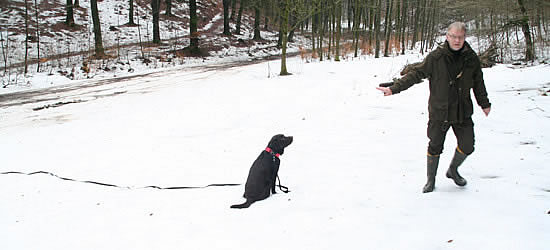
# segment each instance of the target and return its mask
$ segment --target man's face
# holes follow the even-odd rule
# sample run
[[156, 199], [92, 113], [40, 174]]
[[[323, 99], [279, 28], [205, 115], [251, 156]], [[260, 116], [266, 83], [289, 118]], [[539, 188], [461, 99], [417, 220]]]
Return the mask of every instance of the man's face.
[[446, 37], [451, 49], [456, 51], [460, 50], [463, 46], [465, 41], [465, 32], [459, 29], [453, 28], [451, 28], [447, 33]]

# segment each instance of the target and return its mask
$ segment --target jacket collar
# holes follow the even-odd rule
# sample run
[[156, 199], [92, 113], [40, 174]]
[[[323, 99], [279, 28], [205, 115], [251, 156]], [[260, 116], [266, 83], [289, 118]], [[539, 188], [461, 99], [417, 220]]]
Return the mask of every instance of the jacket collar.
[[[460, 52], [460, 56], [468, 58], [475, 54], [475, 53], [467, 41], [466, 42], [465, 40], [464, 45]], [[443, 53], [444, 54], [448, 56], [453, 56], [453, 52], [452, 52], [448, 42], [446, 39], [445, 41], [440, 47]]]

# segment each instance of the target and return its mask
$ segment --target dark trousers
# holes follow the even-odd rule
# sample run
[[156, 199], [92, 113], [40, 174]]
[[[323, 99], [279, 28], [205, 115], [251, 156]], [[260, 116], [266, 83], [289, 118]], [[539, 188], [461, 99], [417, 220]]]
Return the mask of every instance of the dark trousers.
[[462, 123], [451, 123], [439, 121], [435, 121], [429, 120], [428, 125], [427, 134], [429, 139], [428, 152], [431, 155], [440, 155], [443, 151], [445, 138], [449, 128], [452, 128], [455, 135], [457, 139], [458, 145], [459, 150], [466, 155], [470, 155], [474, 150], [474, 125], [471, 117]]

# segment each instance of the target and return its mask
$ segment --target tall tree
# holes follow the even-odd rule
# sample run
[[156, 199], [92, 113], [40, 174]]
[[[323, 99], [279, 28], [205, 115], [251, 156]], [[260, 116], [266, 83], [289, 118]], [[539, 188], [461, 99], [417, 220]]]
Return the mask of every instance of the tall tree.
[[390, 41], [391, 37], [392, 25], [392, 20], [393, 0], [386, 0], [386, 10], [385, 29], [385, 40], [384, 53], [384, 57], [389, 57]]
[[173, 16], [172, 11], [172, 0], [165, 0], [166, 9], [165, 11], [165, 15], [168, 16]]
[[428, 30], [428, 24], [430, 20], [430, 15], [426, 14], [426, 13], [428, 9], [428, 2], [431, 0], [423, 0], [421, 10], [422, 12], [421, 17], [422, 15], [422, 20], [420, 26], [421, 27], [420, 32], [420, 53], [424, 55], [424, 45], [426, 44], [427, 36], [426, 34]]
[[322, 4], [323, 4], [322, 0], [313, 0], [314, 2], [314, 7], [313, 5], [311, 16], [312, 14], [312, 40], [313, 52], [317, 55], [321, 55], [322, 58], [322, 48], [319, 47], [320, 43], [319, 41], [320, 39], [322, 27], [322, 20], [320, 12], [322, 12]]
[[419, 22], [420, 16], [419, 18], [419, 13], [421, 2], [423, 0], [412, 0], [412, 4], [413, 8], [412, 9], [413, 15], [411, 15], [411, 20], [412, 28], [411, 33], [412, 31], [412, 38], [411, 45], [410, 49], [412, 50], [416, 44], [418, 38]]
[[229, 9], [230, 9], [231, 0], [223, 0], [224, 19], [224, 25], [223, 34], [228, 36], [231, 35], [229, 23], [230, 17]]
[[28, 0], [25, 0], [25, 23], [25, 49], [24, 74], [27, 74], [28, 72], [28, 52], [29, 48], [28, 43], [29, 37], [29, 33], [28, 14], [28, 8], [29, 8], [28, 4]]
[[69, 26], [74, 27], [75, 25], [74, 19], [73, 2], [72, 0], [66, 0], [66, 18], [65, 23]]
[[338, 1], [336, 2], [335, 17], [336, 24], [335, 37], [335, 61], [340, 61], [340, 46], [341, 32], [342, 26], [341, 28], [342, 16], [342, 1]]
[[131, 26], [135, 25], [134, 18], [134, 0], [129, 0], [129, 18], [128, 25], [133, 25]]
[[324, 51], [323, 47], [324, 35], [325, 28], [326, 22], [325, 9], [326, 11], [325, 1], [327, 0], [321, 0], [322, 5], [321, 3], [319, 10], [319, 23], [320, 21], [319, 28], [319, 36], [318, 43], [319, 41], [318, 48], [318, 52], [320, 61], [323, 61]]
[[520, 7], [520, 10], [523, 16], [522, 16], [520, 21], [522, 30], [523, 31], [526, 43], [525, 59], [528, 61], [532, 61], [535, 59], [534, 48], [530, 30], [529, 21], [529, 17], [526, 9], [523, 0], [518, 0], [518, 3]]
[[394, 31], [395, 33], [393, 42], [396, 49], [396, 52], [399, 53], [399, 46], [401, 35], [401, 18], [402, 20], [401, 13], [402, 6], [401, 3], [403, 1], [399, 0], [396, 0], [398, 1], [394, 1], [396, 5], [395, 7], [394, 14], [395, 17], [394, 22], [395, 22]]
[[7, 72], [9, 67], [8, 66], [8, 62], [9, 44], [9, 32], [6, 32], [6, 39], [3, 38], [3, 32], [4, 31], [0, 30], [0, 46], [2, 50], [2, 56], [4, 63], [4, 74], [5, 76]]
[[40, 72], [40, 63], [41, 65], [40, 59], [41, 61], [40, 54], [40, 25], [38, 11], [39, 13], [39, 7], [37, 3], [37, 0], [34, 0], [35, 9], [36, 23], [36, 28], [37, 46], [37, 72]]
[[196, 0], [189, 0], [190, 18], [190, 23], [189, 27], [190, 31], [190, 46], [186, 48], [192, 55], [200, 55], [201, 53], [200, 49], [199, 48], [199, 38], [198, 27], [197, 8], [197, 4]]
[[359, 39], [360, 19], [360, 2], [359, 0], [355, 0], [354, 2], [353, 23], [353, 35], [354, 53], [354, 57], [358, 57]]
[[93, 28], [94, 33], [95, 49], [95, 53], [96, 57], [104, 57], [105, 55], [103, 46], [102, 42], [101, 25], [99, 17], [99, 13], [97, 5], [97, 0], [90, 0], [91, 10], [92, 14]]
[[378, 0], [376, 5], [375, 8], [375, 20], [374, 29], [375, 35], [374, 33], [375, 39], [375, 58], [379, 58], [380, 54], [380, 29], [381, 23], [380, 25], [381, 13], [381, 9], [382, 1], [380, 0]]
[[401, 13], [402, 17], [401, 32], [401, 54], [404, 55], [405, 53], [406, 48], [406, 44], [405, 41], [407, 40], [409, 40], [405, 38], [408, 37], [406, 31], [408, 24], [408, 6], [409, 0], [403, 0], [403, 7]]
[[162, 43], [161, 42], [160, 33], [160, 27], [159, 23], [160, 15], [160, 0], [151, 0], [152, 13], [153, 19], [153, 43], [158, 44]]
[[242, 14], [244, 10], [244, 9], [247, 4], [249, 0], [240, 0], [240, 2], [238, 14], [236, 28], [236, 34], [242, 34], [240, 33], [241, 29], [241, 26]]
[[230, 18], [231, 20], [235, 20], [234, 17], [235, 19], [235, 14], [236, 10], [237, 0], [232, 0], [231, 3], [231, 11]]
[[[374, 39], [374, 34], [373, 29], [374, 31], [375, 12], [375, 7], [374, 9], [375, 2], [376, 0], [367, 0], [368, 12], [368, 20], [369, 18], [368, 25], [368, 42], [369, 48], [372, 48], [372, 44]], [[373, 51], [369, 51], [370, 54]]]
[[255, 0], [254, 5], [255, 16], [254, 25], [254, 35], [253, 40], [262, 40], [260, 30], [261, 13], [260, 10], [260, 0]]
[[290, 0], [278, 0], [280, 1], [281, 17], [282, 22], [281, 23], [280, 31], [282, 35], [282, 46], [281, 65], [281, 69], [280, 74], [281, 76], [290, 75], [290, 74], [287, 69], [286, 62], [286, 56], [288, 29], [288, 23], [290, 12]]

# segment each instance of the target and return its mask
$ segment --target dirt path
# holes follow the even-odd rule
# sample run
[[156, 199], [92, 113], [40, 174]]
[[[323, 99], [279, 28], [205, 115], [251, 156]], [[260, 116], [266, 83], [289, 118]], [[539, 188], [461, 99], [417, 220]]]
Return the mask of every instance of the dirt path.
[[[201, 65], [175, 69], [171, 69], [159, 72], [154, 72], [114, 78], [97, 80], [92, 80], [77, 84], [71, 84], [40, 89], [18, 92], [4, 94], [0, 94], [0, 109], [29, 104], [36, 104], [37, 108], [43, 107], [47, 105], [53, 105], [52, 107], [60, 106], [66, 102], [67, 104], [81, 102], [99, 98], [115, 96], [127, 92], [122, 83], [126, 83], [140, 78], [155, 77], [160, 77], [172, 74], [180, 73], [187, 70], [191, 74], [197, 74], [209, 72], [220, 71], [242, 66], [250, 65], [267, 61], [279, 59], [281, 56], [270, 56], [264, 58], [247, 61], [240, 61], [211, 65]], [[288, 55], [289, 57], [298, 55], [296, 52]], [[65, 100], [68, 98], [72, 100]]]
[[[3, 94], [0, 94], [0, 115], [2, 109], [29, 104], [35, 105], [34, 110], [41, 110], [47, 108], [53, 108], [68, 104], [77, 103], [105, 97], [115, 96], [129, 92], [121, 83], [140, 82], [135, 80], [141, 78], [166, 76], [166, 75], [179, 73], [186, 71], [196, 74], [215, 71], [221, 71], [237, 67], [259, 63], [271, 60], [281, 59], [279, 54], [275, 56], [268, 56], [261, 58], [250, 58], [246, 60], [217, 64], [191, 66], [184, 68], [170, 69], [160, 72], [153, 72], [114, 78], [97, 80], [92, 79], [78, 83], [33, 90]], [[223, 36], [223, 17], [212, 21], [207, 29], [203, 29], [200, 34], [204, 36], [201, 40], [200, 47], [208, 51], [217, 48], [221, 36], [231, 39], [230, 43], [239, 43], [237, 37], [233, 36]], [[299, 53], [288, 53], [288, 57], [296, 56]], [[213, 19], [220, 16], [219, 15], [213, 15]]]

